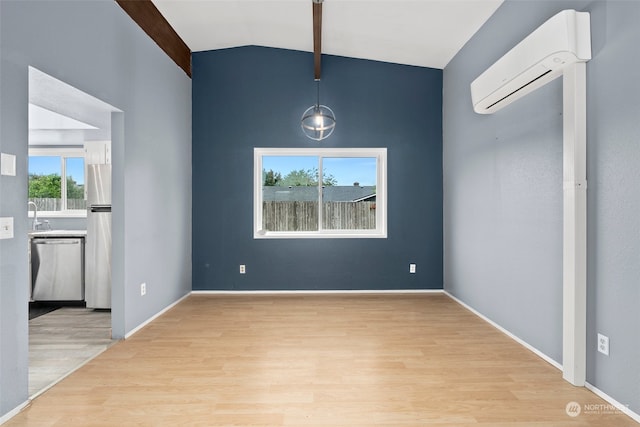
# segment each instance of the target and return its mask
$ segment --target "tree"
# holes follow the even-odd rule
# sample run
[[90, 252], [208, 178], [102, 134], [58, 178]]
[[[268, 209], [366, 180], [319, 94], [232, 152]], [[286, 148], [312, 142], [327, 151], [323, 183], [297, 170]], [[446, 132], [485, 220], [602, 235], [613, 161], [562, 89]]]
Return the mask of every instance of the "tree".
[[61, 177], [57, 174], [40, 175], [34, 174], [29, 174], [29, 183], [28, 198], [61, 198]]
[[323, 171], [323, 185], [326, 186], [336, 186], [338, 183], [336, 178], [331, 174], [327, 174], [327, 173]]
[[293, 170], [286, 174], [280, 183], [281, 186], [312, 186], [317, 185], [317, 175], [314, 175], [310, 169], [308, 170], [301, 169], [299, 170]]
[[78, 184], [70, 175], [67, 179], [67, 199], [84, 199], [84, 186]]
[[[36, 174], [29, 174], [29, 181], [28, 198], [52, 198], [59, 199], [62, 197], [61, 184], [61, 176], [57, 174], [40, 175]], [[67, 199], [84, 199], [84, 186], [79, 184], [71, 177], [67, 177]]]
[[263, 171], [264, 181], [264, 186], [277, 186], [282, 179], [281, 173], [277, 172], [274, 173], [272, 169], [271, 169], [267, 172]]
[[[308, 170], [300, 169], [291, 171], [281, 179], [277, 185], [282, 186], [318, 186], [318, 168], [306, 169]], [[337, 184], [337, 180], [333, 175], [324, 173], [323, 176], [323, 186], [333, 186]]]

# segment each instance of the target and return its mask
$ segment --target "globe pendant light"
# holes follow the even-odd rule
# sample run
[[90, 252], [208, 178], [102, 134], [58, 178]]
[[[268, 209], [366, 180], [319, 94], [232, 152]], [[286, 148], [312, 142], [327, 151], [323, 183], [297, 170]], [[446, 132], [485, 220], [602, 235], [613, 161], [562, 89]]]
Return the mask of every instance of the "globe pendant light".
[[302, 115], [301, 124], [302, 129], [306, 136], [314, 140], [320, 141], [330, 136], [334, 129], [336, 124], [335, 115], [329, 107], [320, 104], [320, 85], [321, 63], [321, 37], [322, 15], [322, 4], [323, 0], [312, 0], [313, 6], [313, 30], [314, 52], [314, 75], [317, 86], [317, 95], [316, 104], [308, 108]]
[[320, 81], [318, 78], [317, 83], [317, 100], [316, 104], [310, 107], [303, 113], [301, 121], [301, 126], [306, 136], [314, 140], [320, 141], [330, 136], [335, 128], [336, 122], [334, 113], [329, 107], [320, 104], [319, 94], [320, 90]]

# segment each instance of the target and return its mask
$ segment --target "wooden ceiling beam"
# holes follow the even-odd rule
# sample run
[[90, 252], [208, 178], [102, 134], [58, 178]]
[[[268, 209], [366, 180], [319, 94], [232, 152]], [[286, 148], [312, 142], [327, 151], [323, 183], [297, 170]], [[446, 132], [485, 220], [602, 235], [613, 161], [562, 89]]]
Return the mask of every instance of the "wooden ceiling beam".
[[175, 31], [164, 17], [150, 0], [115, 0], [120, 6], [156, 43], [179, 67], [183, 69], [188, 76], [191, 77], [191, 52], [189, 48]]
[[314, 80], [320, 80], [321, 74], [321, 45], [322, 23], [322, 0], [313, 0], [313, 34], [314, 56]]

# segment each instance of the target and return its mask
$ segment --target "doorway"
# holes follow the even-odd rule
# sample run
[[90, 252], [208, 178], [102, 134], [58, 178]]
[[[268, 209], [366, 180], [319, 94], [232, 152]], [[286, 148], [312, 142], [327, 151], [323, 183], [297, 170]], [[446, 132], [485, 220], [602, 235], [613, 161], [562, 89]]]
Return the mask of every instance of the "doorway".
[[[94, 165], [111, 165], [111, 114], [120, 110], [33, 67], [29, 67], [29, 200], [25, 202], [30, 227], [29, 238], [29, 397], [33, 398], [46, 390], [113, 344], [111, 303], [87, 306], [86, 299], [87, 282], [85, 278], [86, 267], [87, 209], [88, 184], [84, 181], [88, 171]], [[107, 286], [111, 287], [110, 260], [104, 259], [109, 274]]]

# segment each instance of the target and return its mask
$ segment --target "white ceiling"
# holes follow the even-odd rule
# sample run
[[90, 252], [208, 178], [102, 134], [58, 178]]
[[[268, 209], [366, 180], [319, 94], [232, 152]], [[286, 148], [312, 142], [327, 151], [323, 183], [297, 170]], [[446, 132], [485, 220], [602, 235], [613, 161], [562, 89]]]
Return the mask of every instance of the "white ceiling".
[[33, 67], [29, 67], [29, 145], [83, 145], [86, 141], [97, 140], [109, 140], [111, 136], [111, 112], [120, 110], [74, 87], [51, 76]]
[[98, 129], [97, 127], [66, 116], [54, 111], [29, 103], [29, 130], [52, 130], [56, 129], [61, 130], [73, 130]]
[[[322, 53], [350, 57], [442, 69], [497, 9], [504, 0], [324, 0], [323, 7]], [[153, 0], [155, 5], [193, 52], [249, 45], [273, 47], [312, 52], [312, 0]]]

